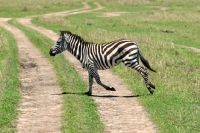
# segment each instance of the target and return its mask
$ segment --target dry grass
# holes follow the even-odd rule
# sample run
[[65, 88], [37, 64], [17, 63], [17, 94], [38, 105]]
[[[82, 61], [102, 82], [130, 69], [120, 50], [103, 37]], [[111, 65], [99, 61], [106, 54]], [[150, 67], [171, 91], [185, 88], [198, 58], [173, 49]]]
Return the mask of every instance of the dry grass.
[[73, 25], [69, 22], [71, 21], [69, 21], [62, 16], [57, 16], [51, 15], [53, 16], [42, 17], [38, 17], [38, 19], [37, 17], [38, 21], [42, 21], [42, 22], [54, 25], [59, 24], [61, 26], [67, 26], [71, 27]]
[[65, 3], [71, 4], [75, 3], [81, 0], [55, 0], [57, 1], [53, 0], [1, 0], [1, 6], [9, 6], [11, 7], [15, 6], [13, 7], [18, 6], [25, 6], [23, 7], [27, 6], [31, 6], [33, 8], [37, 8], [35, 9], [40, 8], [41, 8], [41, 5], [45, 5], [44, 6], [49, 4], [51, 3], [60, 4], [64, 3], [67, 4]]
[[136, 1], [134, 0], [108, 0], [110, 1], [106, 0], [102, 0], [102, 2], [106, 5], [114, 5], [112, 4], [117, 5], [123, 5], [121, 6], [130, 5], [143, 5], [148, 4], [151, 2], [148, 0], [140, 0]]
[[14, 0], [1, 0], [0, 9], [1, 7], [0, 17], [9, 17], [13, 18], [29, 16], [35, 15], [44, 14], [51, 12], [56, 12], [61, 11], [68, 10], [76, 8], [82, 7], [82, 3], [80, 1], [66, 0], [28, 0], [29, 1], [18, 0], [12, 1]]

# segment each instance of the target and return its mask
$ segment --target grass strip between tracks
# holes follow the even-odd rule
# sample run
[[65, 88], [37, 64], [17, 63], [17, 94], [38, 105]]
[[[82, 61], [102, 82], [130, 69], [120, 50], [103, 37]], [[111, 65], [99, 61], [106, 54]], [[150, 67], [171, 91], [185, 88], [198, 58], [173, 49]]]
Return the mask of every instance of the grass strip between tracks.
[[7, 132], [5, 133], [14, 132], [15, 130], [15, 126], [14, 121], [17, 117], [17, 113], [16, 109], [19, 103], [20, 95], [18, 90], [20, 83], [18, 77], [19, 72], [18, 65], [19, 67], [19, 62], [17, 57], [18, 53], [16, 42], [12, 34], [4, 29], [0, 27], [0, 132]]
[[53, 43], [52, 41], [43, 35], [36, 31], [26, 27], [22, 25], [15, 20], [10, 20], [9, 23], [17, 27], [25, 33], [25, 34], [29, 39], [40, 51], [45, 57], [49, 59], [49, 60], [53, 66], [60, 86], [61, 86], [63, 92], [67, 92], [66, 93], [63, 97], [64, 100], [62, 109], [63, 109], [62, 129], [60, 129], [64, 132], [75, 133], [81, 133], [85, 132], [92, 133], [99, 133], [103, 131], [103, 125], [100, 121], [99, 117], [97, 113], [97, 106], [90, 97], [87, 96], [83, 94], [83, 93], [87, 91], [87, 86], [85, 82], [79, 77], [78, 73], [74, 70], [72, 65], [65, 59], [64, 55], [60, 54], [60, 55], [54, 57], [50, 57], [49, 54], [49, 50]]

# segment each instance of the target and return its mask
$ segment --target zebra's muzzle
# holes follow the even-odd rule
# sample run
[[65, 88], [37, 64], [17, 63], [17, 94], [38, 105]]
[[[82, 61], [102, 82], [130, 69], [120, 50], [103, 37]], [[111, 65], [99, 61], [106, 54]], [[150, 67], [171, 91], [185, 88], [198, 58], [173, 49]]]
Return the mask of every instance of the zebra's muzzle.
[[51, 48], [49, 52], [49, 53], [51, 56], [55, 56], [56, 55], [55, 50], [54, 52]]

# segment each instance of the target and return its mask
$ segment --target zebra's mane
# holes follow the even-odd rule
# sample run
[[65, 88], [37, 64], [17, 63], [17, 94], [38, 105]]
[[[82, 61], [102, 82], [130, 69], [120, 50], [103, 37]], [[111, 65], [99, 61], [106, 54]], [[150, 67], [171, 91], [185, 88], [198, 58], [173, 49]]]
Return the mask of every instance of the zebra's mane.
[[[97, 44], [92, 42], [87, 41], [86, 42], [83, 38], [76, 34], [74, 34], [67, 30], [68, 31], [60, 31], [60, 35], [63, 36], [65, 35], [63, 34], [70, 34], [68, 35], [73, 36], [77, 39], [87, 44]], [[99, 43], [99, 45], [108, 43], [109, 42], [105, 42], [103, 43]], [[120, 39], [118, 40], [115, 41], [126, 40], [128, 39], [126, 39]]]
[[68, 34], [75, 37], [77, 39], [83, 42], [90, 43], [92, 42], [85, 41], [83, 38], [76, 34], [74, 34], [69, 31], [60, 31], [61, 34], [59, 34], [63, 36], [64, 34]]

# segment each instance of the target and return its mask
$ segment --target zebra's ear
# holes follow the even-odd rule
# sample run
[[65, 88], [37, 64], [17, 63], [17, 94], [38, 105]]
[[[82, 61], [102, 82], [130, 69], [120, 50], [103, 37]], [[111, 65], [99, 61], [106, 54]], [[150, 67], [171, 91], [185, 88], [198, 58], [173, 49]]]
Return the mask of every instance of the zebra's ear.
[[60, 29], [60, 36], [64, 35], [63, 34], [63, 33]]

